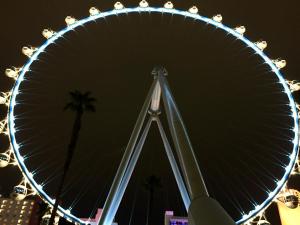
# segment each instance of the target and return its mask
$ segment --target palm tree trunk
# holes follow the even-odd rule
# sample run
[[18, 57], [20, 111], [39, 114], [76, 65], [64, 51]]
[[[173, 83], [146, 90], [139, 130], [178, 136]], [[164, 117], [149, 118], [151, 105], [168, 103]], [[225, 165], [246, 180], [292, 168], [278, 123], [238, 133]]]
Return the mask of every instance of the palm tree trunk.
[[81, 126], [81, 119], [83, 114], [83, 110], [78, 110], [76, 113], [76, 117], [73, 126], [72, 133], [69, 145], [68, 146], [68, 150], [64, 165], [63, 172], [60, 183], [59, 184], [55, 198], [55, 201], [51, 215], [48, 225], [53, 225], [55, 217], [60, 201], [61, 194], [66, 177], [68, 171], [73, 157], [79, 133]]
[[152, 190], [154, 189], [150, 190], [150, 194], [149, 205], [149, 212], [148, 221], [149, 225], [153, 225], [152, 222], [152, 218], [153, 204], [154, 190]]
[[149, 191], [148, 208], [147, 206], [148, 209], [147, 210], [146, 225], [151, 225], [152, 223], [151, 219], [152, 217], [152, 213], [153, 201], [154, 191], [155, 190], [151, 189]]

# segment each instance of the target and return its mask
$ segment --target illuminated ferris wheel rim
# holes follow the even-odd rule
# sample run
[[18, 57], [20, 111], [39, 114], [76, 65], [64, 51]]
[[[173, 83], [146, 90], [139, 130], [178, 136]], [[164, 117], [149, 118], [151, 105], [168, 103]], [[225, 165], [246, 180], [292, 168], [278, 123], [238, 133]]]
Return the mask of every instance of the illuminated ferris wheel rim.
[[[275, 189], [272, 192], [268, 193], [268, 197], [264, 202], [259, 205], [254, 206], [254, 209], [245, 214], [236, 222], [240, 224], [248, 220], [256, 215], [270, 204], [283, 187], [287, 180], [296, 162], [298, 154], [298, 118], [296, 105], [288, 85], [277, 67], [273, 62], [257, 45], [246, 38], [240, 33], [233, 29], [228, 27], [220, 22], [200, 15], [196, 12], [188, 11], [184, 11], [172, 8], [157, 8], [148, 6], [144, 7], [129, 8], [125, 8], [121, 7], [110, 11], [103, 12], [99, 12], [83, 19], [76, 21], [60, 31], [54, 34], [42, 45], [34, 52], [22, 69], [16, 81], [12, 91], [8, 114], [8, 122], [10, 139], [15, 156], [23, 174], [31, 185], [39, 195], [52, 205], [54, 204], [54, 200], [43, 190], [43, 186], [34, 180], [34, 175], [29, 171], [25, 165], [23, 156], [20, 153], [20, 146], [17, 142], [15, 136], [16, 132], [15, 123], [14, 108], [16, 104], [16, 98], [19, 92], [20, 85], [24, 79], [25, 74], [29, 71], [31, 65], [46, 48], [68, 32], [73, 30], [78, 27], [95, 20], [111, 16], [132, 13], [148, 12], [173, 14], [186, 17], [212, 25], [223, 30], [232, 35], [244, 43], [248, 47], [254, 50], [255, 54], [259, 55], [265, 63], [269, 65], [271, 69], [276, 75], [286, 94], [289, 100], [289, 105], [291, 109], [291, 117], [293, 117], [294, 125], [293, 129], [294, 133], [293, 146], [293, 150], [289, 157], [290, 157], [290, 162], [285, 168], [285, 173], [281, 180], [275, 181], [277, 185]], [[78, 223], [86, 224], [87, 222], [81, 220], [72, 214], [70, 211], [59, 206], [59, 213], [66, 218]]]

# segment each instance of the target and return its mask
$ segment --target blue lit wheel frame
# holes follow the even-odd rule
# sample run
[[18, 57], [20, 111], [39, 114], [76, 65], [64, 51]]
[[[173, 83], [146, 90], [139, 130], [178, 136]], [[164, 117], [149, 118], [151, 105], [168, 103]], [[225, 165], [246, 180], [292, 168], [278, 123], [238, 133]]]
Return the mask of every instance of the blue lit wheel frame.
[[[30, 184], [42, 198], [50, 204], [54, 205], [54, 200], [49, 197], [48, 194], [43, 191], [43, 187], [34, 180], [34, 175], [29, 171], [25, 165], [24, 160], [19, 151], [20, 146], [17, 142], [15, 136], [16, 130], [14, 120], [15, 116], [14, 112], [14, 108], [17, 103], [16, 100], [20, 85], [24, 79], [26, 72], [30, 70], [31, 65], [48, 46], [54, 43], [58, 39], [68, 32], [69, 32], [80, 26], [98, 19], [121, 14], [148, 12], [152, 12], [173, 14], [194, 19], [194, 20], [204, 22], [222, 30], [238, 39], [248, 47], [253, 50], [255, 54], [259, 55], [265, 63], [269, 65], [271, 69], [277, 77], [284, 91], [288, 98], [291, 111], [291, 116], [294, 122], [293, 130], [295, 135], [293, 141], [293, 151], [290, 156], [290, 161], [285, 169], [285, 173], [281, 180], [275, 181], [277, 184], [276, 188], [271, 192], [269, 194], [268, 198], [261, 204], [254, 207], [254, 209], [245, 214], [236, 222], [240, 224], [248, 220], [256, 215], [267, 207], [281, 190], [288, 179], [290, 174], [292, 171], [297, 159], [298, 153], [298, 117], [295, 103], [288, 85], [277, 67], [273, 63], [271, 59], [267, 56], [252, 42], [236, 31], [220, 23], [206, 17], [188, 12], [175, 9], [160, 8], [146, 7], [147, 8], [139, 7], [134, 8], [130, 8], [116, 9], [90, 16], [80, 20], [56, 33], [41, 46], [37, 50], [30, 58], [23, 68], [13, 88], [10, 103], [8, 115], [8, 123], [10, 134], [10, 140], [17, 160], [22, 172]], [[83, 224], [87, 223], [74, 216], [70, 211], [59, 206], [58, 210], [60, 214], [71, 221]]]

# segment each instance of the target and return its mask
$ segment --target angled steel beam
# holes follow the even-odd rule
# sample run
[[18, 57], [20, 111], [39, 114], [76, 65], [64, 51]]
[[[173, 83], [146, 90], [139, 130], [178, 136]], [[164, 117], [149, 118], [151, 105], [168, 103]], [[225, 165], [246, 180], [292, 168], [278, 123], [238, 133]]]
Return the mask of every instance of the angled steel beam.
[[163, 141], [164, 147], [174, 175], [182, 198], [187, 212], [190, 204], [190, 198], [183, 180], [172, 150], [163, 127], [159, 118], [160, 111], [161, 89], [159, 81], [157, 79], [155, 68], [152, 72], [152, 73], [157, 81], [153, 94], [149, 112], [153, 117], [153, 118], [156, 122], [157, 123], [160, 134]]
[[111, 187], [107, 198], [105, 202], [100, 220], [98, 223], [100, 225], [111, 225], [111, 224], [113, 220], [112, 216], [111, 211], [114, 206], [113, 207], [113, 202], [115, 202], [117, 195], [121, 182], [129, 163], [129, 161], [134, 150], [134, 148], [138, 138], [145, 119], [151, 100], [155, 86], [157, 81], [155, 80], [154, 80], [149, 91], [135, 125], [129, 141], [121, 161], [119, 167], [117, 171]]
[[161, 91], [160, 85], [157, 79], [157, 77], [155, 77], [156, 82], [152, 97], [150, 107], [150, 111], [155, 114], [159, 114], [160, 107]]
[[164, 68], [156, 68], [156, 74], [160, 83], [163, 101], [171, 134], [183, 173], [191, 198], [191, 203], [188, 210], [188, 219], [190, 225], [236, 225], [233, 220], [216, 200], [212, 198], [210, 198], [193, 150], [188, 134], [170, 89], [166, 78], [167, 72]]
[[160, 119], [158, 117], [154, 119], [157, 123], [163, 142], [166, 152], [168, 159], [171, 165], [172, 170], [174, 175], [182, 198], [187, 212], [188, 210], [188, 209], [190, 205], [190, 197], [188, 193], [184, 182], [179, 169], [177, 165], [176, 160], [173, 154], [173, 152], [170, 145], [165, 132], [161, 123]]
[[[151, 72], [154, 76], [154, 80], [138, 118], [114, 180], [108, 196], [104, 206], [103, 212], [98, 225], [111, 225], [136, 164], [140, 154], [150, 127], [153, 120], [156, 120], [166, 151], [169, 160], [185, 205], [188, 210], [189, 223], [192, 225], [235, 225], [234, 222], [217, 201], [209, 197], [203, 178], [184, 124], [169, 87], [166, 77], [167, 73], [164, 68], [156, 68]], [[189, 195], [186, 189], [185, 184], [182, 178], [171, 148], [158, 116], [160, 112], [159, 109], [161, 95], [163, 100], [166, 113], [171, 134], [178, 157], [185, 181], [188, 187]], [[136, 146], [136, 143], [139, 137], [147, 112], [151, 115]]]
[[105, 223], [103, 224], [112, 224], [114, 218], [118, 209], [124, 194], [137, 162], [148, 134], [153, 118], [149, 118], [149, 119], [144, 129], [139, 141], [136, 146], [133, 153], [125, 173], [122, 179], [122, 181], [114, 199], [112, 203], [112, 206], [107, 215], [107, 220], [103, 222]]
[[166, 78], [168, 72], [163, 68], [156, 68], [156, 74], [162, 90], [162, 96], [164, 105], [171, 134], [179, 160], [180, 164], [183, 174], [191, 199], [201, 196], [209, 196], [208, 192], [206, 187], [199, 167], [196, 158], [189, 138], [184, 124], [171, 92]]

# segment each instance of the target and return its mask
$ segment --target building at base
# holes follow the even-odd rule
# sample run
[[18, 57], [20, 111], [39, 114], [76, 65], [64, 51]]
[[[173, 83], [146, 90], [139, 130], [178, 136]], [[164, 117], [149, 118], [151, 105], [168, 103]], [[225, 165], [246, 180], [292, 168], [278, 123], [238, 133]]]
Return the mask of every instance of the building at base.
[[[95, 218], [81, 218], [82, 221], [84, 221], [88, 222], [89, 225], [98, 225], [98, 222], [100, 218], [102, 213], [102, 209], [100, 207], [97, 211], [96, 216], [95, 214]], [[113, 222], [112, 225], [119, 225], [115, 222]]]
[[39, 207], [38, 206], [38, 202], [34, 199], [30, 200], [26, 199], [26, 200], [19, 201], [9, 198], [2, 198], [1, 196], [0, 201], [0, 224], [3, 225], [38, 225], [39, 221], [39, 219], [37, 213]]
[[164, 225], [188, 225], [188, 218], [186, 217], [182, 217], [174, 216], [174, 212], [172, 211], [167, 211], [166, 210], [165, 215]]

